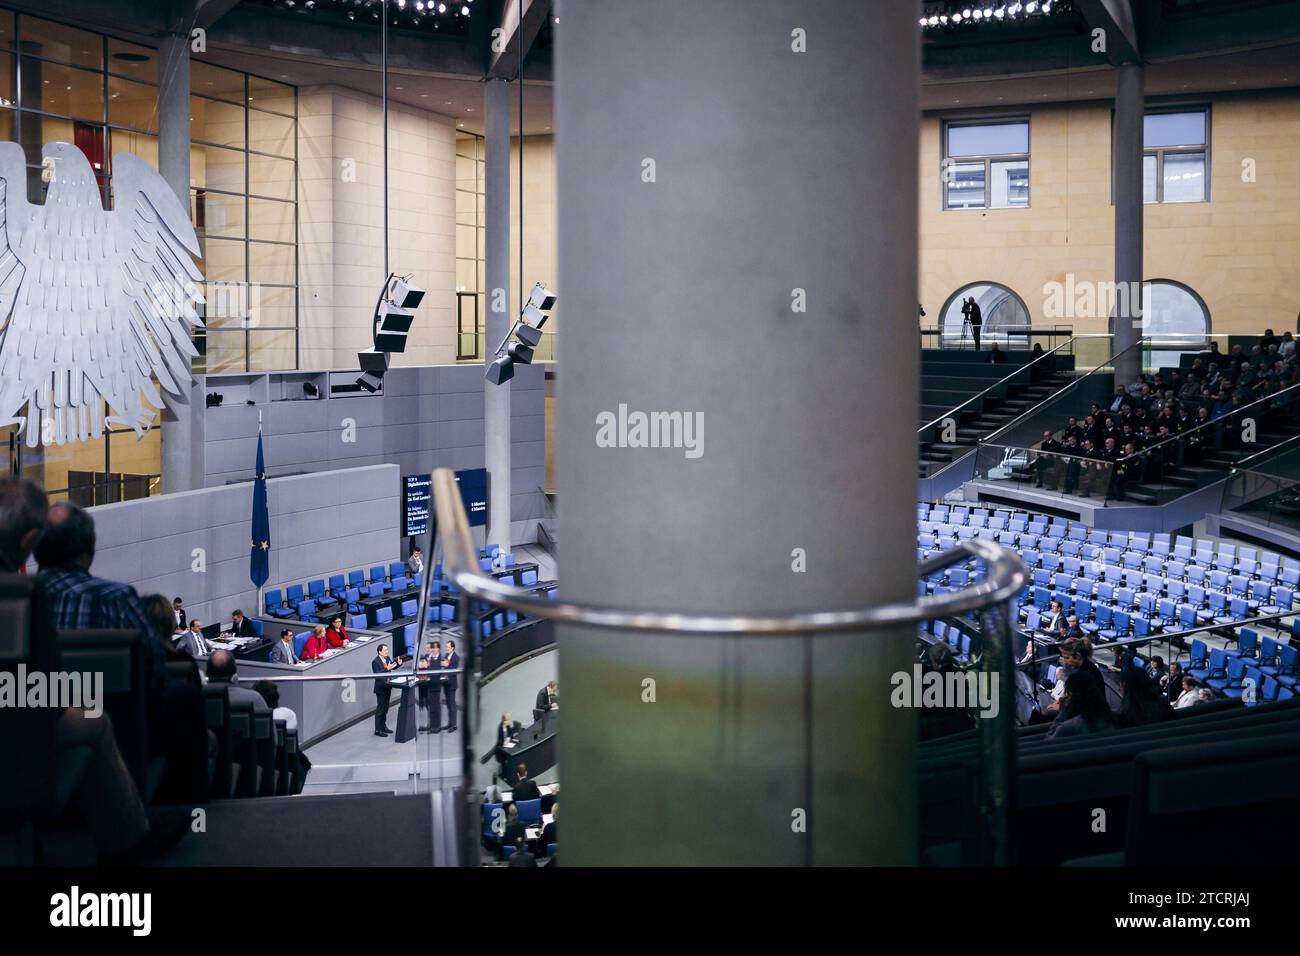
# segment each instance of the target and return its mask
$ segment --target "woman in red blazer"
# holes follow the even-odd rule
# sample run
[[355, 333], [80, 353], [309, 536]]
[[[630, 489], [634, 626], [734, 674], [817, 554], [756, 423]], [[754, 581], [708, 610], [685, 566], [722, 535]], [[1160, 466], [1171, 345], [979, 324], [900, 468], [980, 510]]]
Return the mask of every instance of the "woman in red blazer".
[[323, 656], [328, 648], [325, 626], [317, 624], [313, 629], [312, 635], [308, 639], [300, 656], [301, 660], [315, 660]]
[[329, 649], [342, 647], [348, 642], [349, 638], [341, 616], [336, 615], [332, 618], [331, 623], [325, 635]]

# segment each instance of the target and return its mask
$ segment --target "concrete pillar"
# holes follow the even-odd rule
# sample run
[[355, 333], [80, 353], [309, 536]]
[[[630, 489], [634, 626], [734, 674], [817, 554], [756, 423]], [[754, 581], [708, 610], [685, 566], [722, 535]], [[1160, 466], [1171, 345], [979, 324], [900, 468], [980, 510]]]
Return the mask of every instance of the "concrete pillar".
[[[184, 32], [163, 36], [159, 49], [159, 173], [180, 199], [185, 210], [190, 208], [190, 39]], [[162, 483], [164, 493], [192, 490], [203, 485], [202, 450], [202, 388], [185, 388], [180, 396], [166, 395], [162, 419]]]
[[[487, 80], [485, 92], [485, 279], [487, 291], [485, 326], [485, 361], [489, 365], [495, 357], [492, 351], [503, 340], [515, 317], [510, 305], [510, 125], [511, 87], [504, 79]], [[486, 534], [486, 544], [495, 544], [508, 551], [510, 547], [511, 508], [511, 385], [485, 382], [485, 465], [489, 474], [489, 517]]]
[[[1117, 289], [1141, 290], [1143, 277], [1143, 182], [1144, 110], [1144, 90], [1143, 67], [1139, 64], [1122, 64], [1117, 69], [1112, 166], [1114, 174], [1115, 238], [1115, 280]], [[1117, 296], [1117, 312], [1114, 319], [1114, 349], [1116, 353], [1136, 343], [1142, 337], [1140, 313], [1130, 305], [1129, 314], [1122, 314], [1122, 305], [1130, 299]], [[1134, 348], [1115, 362], [1117, 382], [1129, 384], [1136, 381], [1142, 370], [1142, 349]]]
[[[557, 32], [556, 109], [560, 282], [566, 329], [558, 338], [557, 479], [564, 600], [684, 612], [778, 613], [871, 606], [915, 595], [917, 184], [919, 33], [910, 5], [839, 0], [792, 6], [784, 0], [709, 1], [567, 3]], [[890, 707], [891, 674], [910, 670], [914, 633], [899, 631], [817, 637], [728, 638], [609, 633], [565, 625], [559, 631], [562, 720], [558, 738], [568, 864], [906, 864], [916, 861], [915, 711]], [[635, 447], [634, 414], [679, 414], [676, 447]]]

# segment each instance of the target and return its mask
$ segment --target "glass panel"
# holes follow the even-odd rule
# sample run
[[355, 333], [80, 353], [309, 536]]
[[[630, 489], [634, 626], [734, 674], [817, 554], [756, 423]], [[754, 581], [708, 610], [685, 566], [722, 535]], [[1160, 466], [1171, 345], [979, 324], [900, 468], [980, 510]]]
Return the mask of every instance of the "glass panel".
[[15, 36], [14, 21], [14, 12], [7, 10], [0, 10], [0, 46], [7, 48], [13, 48]]
[[477, 209], [476, 194], [460, 189], [456, 189], [456, 220], [457, 224], [473, 226], [477, 224]]
[[250, 366], [252, 371], [269, 371], [296, 368], [295, 344], [296, 336], [294, 330], [265, 331], [255, 330], [249, 333], [250, 341]]
[[191, 119], [191, 140], [213, 143], [242, 149], [245, 144], [245, 111], [242, 106], [192, 95], [190, 99]]
[[947, 204], [949, 208], [983, 208], [985, 185], [984, 181], [985, 165], [982, 161], [974, 163], [951, 163], [946, 170], [948, 179]]
[[200, 239], [200, 246], [204, 255], [204, 259], [200, 266], [209, 281], [229, 281], [246, 282], [245, 251], [244, 241], [206, 237]]
[[245, 154], [241, 151], [218, 147], [204, 146], [191, 146], [191, 185], [237, 193], [245, 193]]
[[245, 370], [245, 338], [246, 334], [243, 330], [227, 331], [212, 329], [207, 332], [205, 361], [207, 374], [215, 374], [225, 372], [241, 372]]
[[23, 475], [37, 482], [50, 493], [72, 488], [67, 494], [55, 494], [51, 497], [87, 506], [96, 504], [94, 483], [96, 476], [102, 477], [105, 470], [105, 440], [101, 435], [91, 439], [60, 445], [46, 445], [22, 449]]
[[273, 154], [292, 159], [295, 154], [295, 123], [294, 119], [253, 109], [248, 111], [250, 149]]
[[8, 109], [0, 109], [0, 140], [9, 140], [11, 141], [15, 139], [15, 111]]
[[1029, 171], [1028, 162], [1024, 160], [991, 162], [991, 204], [993, 208], [1024, 207], [1029, 206]]
[[158, 78], [158, 52], [151, 48], [129, 43], [110, 37], [108, 41], [109, 56], [108, 71], [128, 76], [139, 81], [157, 84]]
[[456, 163], [456, 189], [474, 190], [476, 182], [476, 162], [472, 159], [457, 154]]
[[195, 60], [191, 60], [191, 92], [242, 104], [244, 99], [244, 74]]
[[16, 101], [14, 77], [14, 56], [9, 53], [0, 53], [0, 106], [16, 106]]
[[974, 125], [949, 125], [948, 130], [948, 157], [974, 156], [983, 156], [1028, 153], [1028, 122], [1007, 123]]
[[255, 76], [248, 75], [248, 104], [259, 109], [273, 111], [291, 116], [295, 115], [295, 105], [294, 88], [285, 84]]
[[255, 285], [251, 287], [249, 301], [249, 323], [252, 328], [296, 328], [296, 288], [265, 285]]
[[1167, 153], [1164, 155], [1163, 182], [1164, 190], [1163, 201], [1167, 203], [1178, 202], [1200, 202], [1205, 200], [1205, 153], [1186, 154]]
[[250, 282], [290, 285], [295, 283], [295, 275], [296, 263], [294, 246], [252, 242], [249, 250]]
[[24, 56], [21, 61], [24, 108], [34, 108], [42, 111], [102, 122], [104, 114], [103, 78], [101, 74], [60, 64], [43, 62]]
[[458, 258], [456, 262], [456, 275], [457, 291], [477, 291], [475, 286], [476, 270], [476, 263], [474, 259]]
[[102, 40], [99, 35], [28, 16], [23, 16], [20, 26], [22, 37], [22, 52], [100, 70], [103, 69]]
[[[161, 471], [161, 416], [157, 416], [153, 426], [139, 438], [133, 430], [114, 432], [109, 435], [110, 467], [114, 475], [122, 475], [124, 479], [123, 497], [130, 497], [137, 493], [131, 489], [139, 488], [140, 482], [129, 481], [132, 476], [158, 476]], [[151, 480], [149, 484], [157, 483]]]
[[207, 281], [204, 286], [204, 302], [202, 310], [206, 329], [244, 329], [251, 323], [258, 287], [236, 281]]
[[253, 198], [249, 200], [249, 233], [251, 239], [292, 243], [294, 239], [294, 207], [292, 203]]
[[1158, 201], [1157, 190], [1157, 157], [1153, 155], [1145, 155], [1143, 159], [1143, 203], [1154, 203]]
[[158, 87], [136, 82], [110, 75], [108, 79], [109, 87], [109, 121], [111, 125], [131, 127], [153, 133], [158, 132]]
[[1144, 285], [1142, 335], [1158, 339], [1163, 336], [1185, 336], [1202, 342], [1209, 327], [1208, 317], [1198, 300], [1183, 287], [1164, 282], [1152, 282]]
[[115, 155], [122, 153], [134, 155], [144, 160], [156, 169], [158, 164], [158, 141], [156, 136], [143, 133], [138, 133], [110, 128], [110, 163]]
[[249, 193], [261, 196], [285, 200], [294, 200], [295, 194], [294, 161], [249, 154]]
[[1144, 119], [1144, 147], [1148, 149], [1161, 147], [1205, 145], [1205, 111], [1188, 112], [1148, 114]]
[[245, 220], [244, 197], [201, 190], [192, 190], [193, 201], [191, 210], [196, 229], [201, 235], [241, 238], [245, 235]]

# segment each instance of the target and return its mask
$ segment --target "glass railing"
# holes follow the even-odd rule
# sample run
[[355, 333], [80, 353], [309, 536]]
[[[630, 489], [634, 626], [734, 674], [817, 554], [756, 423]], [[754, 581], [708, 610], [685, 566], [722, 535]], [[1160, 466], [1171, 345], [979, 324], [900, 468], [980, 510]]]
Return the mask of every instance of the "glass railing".
[[1232, 512], [1254, 523], [1300, 533], [1300, 434], [1262, 452], [1242, 460], [1233, 469], [1225, 489], [1222, 511]]
[[[1045, 450], [1041, 443], [1023, 446], [996, 442], [981, 443], [975, 465], [974, 478], [1022, 488], [1036, 488], [1073, 496], [1098, 499], [1099, 503], [1124, 502], [1154, 505], [1164, 504], [1223, 478], [1223, 455], [1257, 450], [1262, 469], [1273, 461], [1276, 469], [1295, 468], [1300, 475], [1300, 446], [1283, 451], [1281, 445], [1291, 445], [1291, 438], [1272, 449], [1263, 449], [1253, 438], [1281, 421], [1293, 421], [1300, 401], [1300, 383], [1229, 409], [1217, 417], [1207, 416], [1192, 427], [1176, 432], [1164, 425], [1156, 435], [1136, 436], [1130, 443], [1122, 433], [1110, 449], [1104, 445], [1089, 453], [1072, 450]], [[1052, 441], [1062, 438], [1061, 430], [1049, 429]], [[1242, 494], [1250, 490], [1243, 481]]]
[[[1003, 350], [1031, 351], [1037, 345], [1045, 351], [1049, 351], [1076, 335], [1070, 325], [1061, 325], [1054, 327], [1040, 326], [1020, 329], [985, 326], [981, 329], [981, 347], [987, 349], [989, 344], [996, 342]], [[974, 344], [970, 336], [962, 337], [960, 331], [932, 326], [923, 326], [919, 329], [921, 349], [972, 349]]]
[[[992, 398], [1005, 398], [1013, 386], [1030, 386], [1040, 374], [1046, 375], [1061, 369], [1073, 369], [1077, 339], [1073, 337], [1023, 364], [1008, 365], [1009, 373], [999, 378], [982, 391], [920, 426], [917, 433], [919, 442], [951, 442], [966, 417], [975, 416], [985, 410], [985, 403]], [[970, 452], [964, 452], [951, 460], [943, 462], [920, 461], [921, 477], [930, 477]]]
[[1115, 353], [1114, 337], [1110, 335], [1079, 336], [1074, 351], [1078, 377], [1049, 398], [1029, 409], [986, 438], [989, 443], [1026, 449], [1038, 443], [1048, 431], [1054, 432], [1066, 427], [1072, 417], [1082, 424], [1088, 414], [1101, 414], [1114, 397], [1116, 361], [1127, 355], [1139, 354], [1144, 366], [1149, 353], [1149, 343], [1143, 339]]

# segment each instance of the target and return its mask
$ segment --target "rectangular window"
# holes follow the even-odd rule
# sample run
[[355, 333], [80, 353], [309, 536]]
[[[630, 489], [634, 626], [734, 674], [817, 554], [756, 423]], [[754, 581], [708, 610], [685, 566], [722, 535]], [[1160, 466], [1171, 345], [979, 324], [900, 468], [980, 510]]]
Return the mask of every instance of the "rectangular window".
[[1179, 203], [1208, 201], [1208, 158], [1208, 111], [1204, 109], [1148, 113], [1144, 119], [1144, 203]]
[[1029, 121], [1024, 119], [979, 122], [949, 122], [944, 127], [944, 153], [941, 171], [944, 209], [1021, 208], [1029, 206]]

